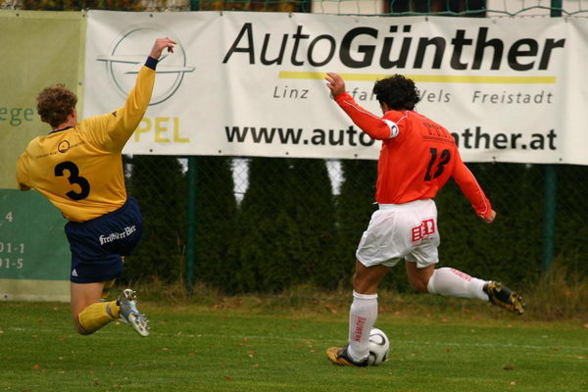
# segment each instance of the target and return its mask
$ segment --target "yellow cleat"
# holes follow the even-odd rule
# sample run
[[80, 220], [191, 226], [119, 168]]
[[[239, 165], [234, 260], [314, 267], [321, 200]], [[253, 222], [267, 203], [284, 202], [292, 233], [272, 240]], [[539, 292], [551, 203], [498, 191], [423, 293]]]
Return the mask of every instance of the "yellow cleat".
[[333, 364], [341, 366], [364, 367], [368, 365], [367, 357], [364, 361], [359, 362], [352, 360], [347, 351], [347, 346], [342, 347], [331, 347], [326, 350], [326, 354], [328, 358]]

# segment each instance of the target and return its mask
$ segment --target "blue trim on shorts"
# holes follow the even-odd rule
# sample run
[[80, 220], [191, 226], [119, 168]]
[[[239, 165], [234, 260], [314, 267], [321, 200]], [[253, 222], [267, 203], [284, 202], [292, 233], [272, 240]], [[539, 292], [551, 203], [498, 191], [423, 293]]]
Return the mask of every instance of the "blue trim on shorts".
[[70, 280], [75, 283], [87, 283], [108, 281], [119, 277], [123, 270], [122, 256], [130, 254], [140, 240], [143, 232], [143, 226], [141, 214], [138, 204], [134, 198], [129, 197], [123, 206], [117, 210], [86, 222], [68, 222], [65, 226], [65, 231], [69, 242], [72, 255]]

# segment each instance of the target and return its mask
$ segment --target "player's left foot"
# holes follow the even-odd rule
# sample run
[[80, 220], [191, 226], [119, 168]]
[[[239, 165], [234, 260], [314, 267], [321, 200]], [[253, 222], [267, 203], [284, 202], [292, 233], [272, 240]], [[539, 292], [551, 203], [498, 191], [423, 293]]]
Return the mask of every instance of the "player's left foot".
[[120, 295], [117, 301], [120, 308], [120, 317], [122, 321], [129, 324], [142, 336], [149, 336], [149, 323], [147, 319], [143, 314], [139, 312], [136, 306], [136, 291], [129, 289], [125, 289]]
[[499, 282], [490, 281], [484, 285], [484, 291], [488, 296], [491, 303], [498, 306], [520, 315], [524, 313], [526, 304], [525, 303], [520, 295], [510, 290]]
[[352, 359], [348, 352], [347, 353], [348, 345], [343, 347], [331, 347], [326, 350], [326, 354], [328, 358], [333, 364], [341, 366], [364, 367], [368, 365], [368, 361], [367, 357], [364, 361], [358, 362]]

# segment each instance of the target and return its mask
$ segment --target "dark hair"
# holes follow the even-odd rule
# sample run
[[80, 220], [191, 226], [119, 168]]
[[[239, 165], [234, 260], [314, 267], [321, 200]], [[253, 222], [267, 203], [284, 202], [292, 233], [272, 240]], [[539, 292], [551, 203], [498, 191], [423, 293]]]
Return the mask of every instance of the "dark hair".
[[74, 110], [77, 102], [77, 98], [75, 94], [69, 90], [62, 84], [56, 84], [42, 90], [37, 97], [37, 111], [40, 116], [42, 121], [48, 123], [54, 128], [65, 122], [67, 118]]
[[386, 103], [389, 108], [395, 110], [413, 110], [415, 106], [420, 100], [419, 93], [415, 85], [414, 81], [401, 75], [397, 74], [390, 77], [377, 81], [373, 88], [373, 92], [380, 103]]

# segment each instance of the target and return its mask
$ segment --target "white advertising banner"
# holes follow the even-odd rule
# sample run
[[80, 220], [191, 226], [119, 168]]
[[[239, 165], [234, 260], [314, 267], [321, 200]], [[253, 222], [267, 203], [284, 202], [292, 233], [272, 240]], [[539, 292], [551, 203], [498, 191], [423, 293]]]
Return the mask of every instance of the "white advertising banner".
[[136, 13], [92, 11], [88, 15], [85, 62], [84, 117], [110, 112], [123, 103], [156, 37], [170, 37], [178, 42], [177, 50], [161, 59], [157, 68], [156, 85], [150, 109], [124, 150], [129, 154], [254, 156], [376, 159], [380, 145], [360, 131], [330, 98], [324, 80], [324, 72], [338, 72], [345, 78], [347, 90], [359, 104], [376, 114], [381, 114], [378, 102], [371, 93], [374, 81], [396, 73], [414, 78], [422, 95], [417, 110], [448, 128], [454, 134], [465, 161], [588, 164], [588, 137], [586, 108], [588, 101], [588, 72], [584, 69], [588, 56], [588, 20], [578, 18], [504, 19], [425, 17], [371, 17], [301, 14], [234, 12]]

